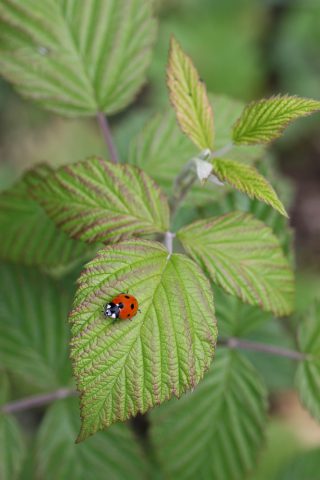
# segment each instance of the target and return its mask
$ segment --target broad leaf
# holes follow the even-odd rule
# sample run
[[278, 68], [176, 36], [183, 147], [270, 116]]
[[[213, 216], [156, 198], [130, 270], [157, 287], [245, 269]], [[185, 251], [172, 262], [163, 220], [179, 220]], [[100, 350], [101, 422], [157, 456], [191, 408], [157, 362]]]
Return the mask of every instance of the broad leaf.
[[[174, 395], [178, 397], [184, 392], [197, 384], [211, 363], [216, 340], [216, 331], [212, 292], [208, 281], [198, 267], [184, 255], [174, 254], [168, 258], [168, 251], [160, 244], [144, 240], [132, 240], [101, 249], [96, 258], [88, 264], [80, 278], [73, 311], [70, 317], [72, 325], [72, 351], [73, 367], [81, 397], [81, 406], [83, 422], [78, 442], [119, 420], [123, 421], [139, 412], [144, 412]], [[140, 311], [131, 321], [113, 321], [104, 317], [102, 307], [121, 291], [128, 291], [138, 299]]]
[[205, 85], [200, 79], [198, 73], [191, 60], [183, 51], [177, 41], [172, 36], [171, 40], [168, 65], [167, 70], [167, 80], [171, 102], [176, 112], [178, 122], [182, 131], [202, 150], [207, 149], [213, 150], [214, 139], [213, 112], [207, 94]]
[[[5, 415], [0, 412], [0, 476], [1, 480], [16, 480], [20, 473], [25, 455], [25, 444], [23, 436], [19, 426], [15, 418], [10, 415]], [[9, 387], [7, 377], [4, 372], [0, 371], [1, 374], [0, 379], [0, 411], [2, 404], [9, 400]]]
[[37, 477], [51, 480], [73, 478], [79, 480], [92, 479], [96, 480], [115, 479], [120, 480], [135, 479], [140, 480], [146, 478], [147, 465], [140, 451], [139, 446], [132, 432], [124, 425], [116, 425], [105, 432], [101, 432], [82, 445], [75, 445], [74, 439], [79, 429], [80, 419], [79, 421], [78, 402], [75, 398], [57, 402], [49, 408], [39, 430], [37, 441], [36, 463], [37, 467]]
[[226, 292], [236, 296], [245, 302], [258, 306], [277, 315], [287, 315], [292, 312], [294, 287], [293, 282], [293, 273], [288, 262], [284, 256], [278, 241], [270, 229], [250, 215], [240, 212], [235, 212], [224, 216], [195, 222], [179, 231], [177, 235], [187, 252], [197, 261], [213, 282], [222, 287]]
[[280, 95], [250, 103], [244, 110], [233, 128], [233, 139], [236, 144], [252, 144], [267, 143], [279, 137], [287, 125], [296, 119], [310, 114], [316, 111], [320, 110], [320, 102], [315, 100], [293, 96], [280, 96]]
[[256, 198], [270, 205], [283, 215], [288, 216], [283, 206], [276, 193], [268, 181], [253, 167], [229, 160], [217, 158], [213, 160], [213, 165], [214, 171], [220, 181], [224, 181], [240, 191], [246, 194], [251, 198]]
[[157, 186], [146, 174], [136, 167], [128, 165], [111, 165], [100, 158], [93, 158], [68, 166], [59, 169], [50, 175], [34, 189], [34, 195], [50, 217], [66, 232], [71, 236], [90, 243], [99, 242], [115, 241], [132, 236], [166, 231], [168, 227], [169, 211], [167, 201]]
[[313, 307], [306, 318], [301, 324], [299, 331], [298, 344], [301, 351], [306, 354], [306, 359], [300, 363], [297, 370], [296, 383], [302, 403], [315, 418], [320, 422], [320, 302], [318, 301]]
[[258, 452], [262, 444], [264, 427], [266, 419], [266, 392], [257, 372], [247, 360], [238, 352], [219, 349], [213, 365], [195, 391], [152, 411], [152, 439], [168, 478], [191, 479], [242, 480], [255, 464]]
[[152, 3], [148, 0], [107, 0], [98, 2], [89, 0], [84, 3], [77, 0], [62, 1], [42, 0], [39, 4], [38, 0], [3, 0], [0, 5], [0, 40], [1, 46], [0, 73], [15, 86], [21, 94], [36, 101], [48, 109], [67, 115], [93, 115], [99, 111], [111, 114], [121, 110], [133, 100], [144, 80], [146, 68], [149, 64], [152, 44], [155, 36], [155, 23], [152, 17]]
[[0, 282], [0, 365], [19, 375], [41, 389], [51, 390], [71, 381], [71, 371], [69, 363], [67, 344], [69, 336], [66, 321], [71, 302], [71, 292], [66, 291], [64, 284], [55, 282], [48, 277], [35, 270], [3, 265], [1, 269]]
[[8, 190], [0, 194], [0, 255], [2, 259], [20, 263], [31, 266], [35, 265], [47, 268], [69, 265], [79, 260], [84, 257], [88, 256], [89, 252], [88, 246], [84, 243], [70, 239], [67, 235], [56, 227], [54, 223], [46, 214], [42, 207], [33, 199], [28, 191], [28, 177], [30, 181], [30, 174], [27, 174], [24, 178]]

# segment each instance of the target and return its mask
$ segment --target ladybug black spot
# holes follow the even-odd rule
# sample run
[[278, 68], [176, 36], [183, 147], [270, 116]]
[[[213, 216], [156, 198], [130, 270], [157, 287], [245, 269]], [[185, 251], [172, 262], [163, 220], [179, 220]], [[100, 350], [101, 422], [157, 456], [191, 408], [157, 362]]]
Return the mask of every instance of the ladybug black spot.
[[130, 296], [126, 295], [125, 296], [126, 299], [130, 299]]
[[131, 308], [133, 311], [134, 307], [134, 304], [131, 304]]
[[130, 314], [127, 314], [127, 317], [130, 317]]
[[121, 301], [118, 305], [121, 310], [124, 306], [124, 305]]

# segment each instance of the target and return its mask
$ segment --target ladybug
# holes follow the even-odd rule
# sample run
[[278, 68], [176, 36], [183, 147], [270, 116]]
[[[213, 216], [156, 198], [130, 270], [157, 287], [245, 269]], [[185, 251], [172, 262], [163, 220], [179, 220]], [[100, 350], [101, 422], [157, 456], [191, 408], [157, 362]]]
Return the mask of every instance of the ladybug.
[[121, 293], [113, 298], [111, 302], [105, 305], [103, 314], [108, 318], [125, 320], [128, 319], [132, 319], [136, 314], [138, 310], [138, 303], [137, 299], [133, 296], [125, 293]]

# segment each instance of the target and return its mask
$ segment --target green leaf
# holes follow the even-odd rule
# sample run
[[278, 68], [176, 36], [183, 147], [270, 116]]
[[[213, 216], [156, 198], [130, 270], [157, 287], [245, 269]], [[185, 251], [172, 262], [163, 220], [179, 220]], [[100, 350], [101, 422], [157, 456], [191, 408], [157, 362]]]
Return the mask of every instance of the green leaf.
[[79, 429], [79, 420], [78, 403], [77, 399], [67, 399], [56, 403], [49, 408], [41, 425], [36, 442], [37, 452], [36, 451], [37, 477], [51, 480], [73, 478], [79, 480], [91, 479], [98, 480], [113, 479], [120, 480], [135, 479], [139, 480], [146, 478], [147, 466], [133, 435], [126, 425], [115, 425], [106, 432], [101, 432], [87, 441], [85, 445], [75, 445], [74, 439]]
[[249, 214], [236, 212], [220, 217], [197, 221], [179, 231], [177, 235], [186, 250], [207, 274], [212, 281], [220, 286], [228, 293], [236, 296], [246, 303], [260, 306], [263, 310], [270, 311], [277, 315], [287, 315], [292, 312], [294, 288], [293, 273], [287, 260], [284, 256], [277, 239], [269, 228]]
[[[107, 247], [99, 251], [97, 257], [89, 263], [80, 278], [73, 311], [70, 316], [72, 327], [72, 351], [73, 367], [81, 397], [82, 426], [78, 441], [83, 440], [97, 431], [119, 420], [123, 421], [139, 412], [144, 412], [174, 395], [178, 397], [184, 392], [197, 384], [211, 363], [216, 340], [216, 328], [212, 293], [209, 283], [198, 267], [184, 255], [175, 254], [168, 257], [168, 252], [161, 244], [144, 240], [132, 240]], [[140, 311], [132, 321], [113, 321], [104, 317], [102, 307], [121, 291], [128, 291], [138, 299]]]
[[171, 39], [167, 72], [167, 82], [171, 101], [176, 113], [178, 122], [182, 131], [189, 137], [192, 142], [202, 150], [207, 149], [213, 150], [214, 140], [213, 112], [207, 94], [205, 85], [200, 79], [198, 73], [191, 60], [183, 51], [173, 36]]
[[320, 110], [320, 102], [312, 99], [302, 98], [294, 96], [278, 96], [264, 99], [248, 104], [233, 127], [233, 139], [236, 144], [252, 144], [267, 143], [279, 137], [288, 124], [298, 118], [309, 115], [314, 112]]
[[320, 480], [320, 448], [314, 448], [311, 450], [305, 451], [297, 454], [293, 457], [291, 461], [281, 472], [277, 478], [277, 480]]
[[[17, 479], [21, 470], [25, 454], [25, 445], [22, 433], [15, 418], [10, 415], [3, 415], [0, 410], [0, 476], [1, 480], [13, 480]], [[9, 397], [9, 385], [7, 376], [4, 372], [0, 370], [1, 375], [0, 378], [0, 406], [7, 402]]]
[[0, 476], [1, 480], [17, 480], [21, 471], [26, 449], [22, 433], [18, 424], [14, 417], [7, 415], [0, 415]]
[[37, 0], [25, 0], [21, 3], [14, 0], [3, 0], [0, 5], [0, 40], [1, 46], [0, 73], [15, 86], [20, 94], [36, 101], [46, 108], [67, 115], [94, 115], [99, 111], [112, 114], [121, 110], [131, 103], [144, 81], [146, 69], [150, 62], [151, 50], [155, 35], [155, 22], [152, 16], [152, 3], [148, 0], [116, 0], [79, 2], [75, 0], [63, 1], [42, 0], [40, 5]]
[[89, 247], [84, 243], [70, 239], [65, 233], [58, 229], [38, 203], [33, 199], [28, 191], [29, 186], [33, 189], [36, 184], [35, 179], [30, 177], [39, 170], [37, 169], [32, 174], [28, 173], [16, 184], [8, 190], [0, 194], [0, 255], [2, 259], [27, 265], [41, 266], [47, 268], [70, 265], [89, 255]]
[[195, 478], [221, 480], [242, 480], [255, 464], [257, 455], [261, 447], [263, 438], [263, 430], [266, 420], [266, 392], [258, 374], [249, 362], [238, 352], [218, 349], [214, 364], [194, 392], [184, 396], [178, 401], [172, 401], [151, 412], [152, 426], [152, 439], [168, 478], [191, 479]]
[[313, 417], [320, 421], [320, 302], [318, 301], [314, 305], [305, 319], [300, 326], [298, 337], [298, 344], [300, 351], [306, 354], [306, 359], [300, 363], [297, 370], [296, 381], [297, 388], [300, 396], [301, 401], [305, 407]]
[[67, 291], [64, 284], [56, 282], [36, 270], [6, 265], [2, 265], [0, 275], [0, 365], [21, 376], [32, 384], [42, 389], [51, 390], [71, 381], [71, 371], [67, 346], [69, 335], [66, 320], [71, 302], [71, 292]]
[[50, 175], [34, 189], [33, 194], [51, 218], [66, 232], [72, 237], [88, 242], [100, 242], [115, 241], [135, 235], [140, 235], [167, 231], [169, 221], [169, 209], [166, 199], [157, 186], [146, 174], [136, 167], [128, 165], [111, 165], [100, 158], [93, 158], [68, 166], [62, 167]]
[[230, 160], [215, 158], [213, 161], [213, 168], [219, 180], [224, 181], [240, 191], [246, 194], [251, 198], [256, 198], [270, 205], [282, 214], [282, 215], [287, 216], [285, 209], [271, 185], [256, 169], [250, 166], [241, 164]]

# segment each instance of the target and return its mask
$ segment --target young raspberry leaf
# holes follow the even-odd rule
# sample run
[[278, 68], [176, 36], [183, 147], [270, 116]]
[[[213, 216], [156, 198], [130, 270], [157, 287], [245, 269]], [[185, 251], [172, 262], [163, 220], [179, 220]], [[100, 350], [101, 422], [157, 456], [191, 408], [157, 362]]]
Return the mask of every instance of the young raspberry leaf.
[[251, 103], [245, 107], [240, 117], [233, 127], [233, 141], [237, 144], [259, 144], [268, 143], [279, 137], [285, 128], [294, 120], [320, 110], [320, 102], [312, 99], [302, 98], [294, 96], [279, 96], [264, 99]]
[[[174, 396], [179, 397], [188, 389], [195, 387], [211, 364], [217, 336], [212, 293], [209, 282], [196, 264], [185, 256], [178, 254], [168, 256], [168, 251], [161, 244], [145, 240], [132, 240], [106, 247], [99, 251], [95, 259], [88, 263], [80, 278], [73, 309], [70, 315], [72, 330], [71, 353], [73, 368], [81, 398], [82, 425], [78, 441], [82, 441], [100, 429], [107, 427], [117, 421], [123, 421]], [[136, 297], [139, 303], [140, 312], [131, 320], [114, 320], [104, 317], [103, 308], [118, 293], [127, 291]]]
[[177, 236], [182, 243], [185, 249], [207, 274], [213, 282], [218, 284], [228, 293], [236, 296], [246, 303], [260, 306], [263, 310], [270, 311], [279, 316], [291, 314], [293, 308], [294, 286], [293, 273], [282, 251], [278, 240], [273, 234], [270, 228], [249, 214], [238, 212], [234, 212], [225, 216], [198, 221], [187, 226], [178, 232]]
[[76, 0], [61, 1], [43, 0], [36, 2], [32, 0], [5, 0], [0, 3], [0, 41], [1, 45], [0, 72], [22, 95], [36, 101], [46, 108], [65, 115], [94, 115], [98, 112], [112, 114], [121, 110], [131, 103], [144, 81], [146, 69], [150, 63], [152, 45], [154, 40], [156, 27], [152, 14], [152, 0], [117, 0], [80, 2]]
[[169, 209], [166, 199], [157, 186], [146, 174], [136, 167], [128, 165], [113, 165], [98, 158], [92, 158], [81, 162], [60, 168], [47, 177], [33, 189], [33, 195], [45, 210], [48, 215], [59, 226], [72, 237], [90, 243], [115, 241], [135, 235], [140, 235], [167, 231], [169, 221]]
[[184, 52], [173, 36], [171, 40], [168, 65], [167, 70], [167, 82], [169, 90], [170, 99], [176, 113], [177, 119], [181, 129], [192, 141], [198, 147], [202, 150], [207, 149], [213, 150], [214, 140], [213, 112], [207, 94], [205, 85], [200, 79], [198, 73], [191, 60]]
[[258, 453], [262, 446], [266, 419], [267, 393], [258, 373], [240, 352], [218, 348], [214, 363], [194, 392], [187, 394], [178, 401], [173, 400], [151, 412], [152, 425], [151, 430], [151, 438], [165, 472], [164, 478], [177, 478], [185, 480], [194, 478], [224, 480], [239, 480], [245, 478], [256, 462]]
[[229, 184], [240, 191], [246, 194], [251, 198], [256, 198], [270, 205], [283, 215], [287, 217], [285, 209], [273, 188], [267, 180], [253, 167], [229, 160], [217, 158], [213, 160], [213, 168], [218, 179]]
[[296, 379], [296, 384], [302, 403], [314, 418], [320, 422], [320, 398], [319, 394], [320, 388], [320, 309], [320, 303], [318, 300], [310, 310], [310, 311], [300, 326], [298, 338], [299, 349], [306, 355], [306, 359], [299, 363]]

